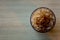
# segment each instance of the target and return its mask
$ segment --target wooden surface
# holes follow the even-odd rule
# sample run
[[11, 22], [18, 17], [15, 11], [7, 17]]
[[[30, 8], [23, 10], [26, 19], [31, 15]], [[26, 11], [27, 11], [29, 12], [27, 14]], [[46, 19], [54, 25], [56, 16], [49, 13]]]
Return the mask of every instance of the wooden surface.
[[[0, 40], [60, 40], [60, 0], [0, 0]], [[30, 16], [33, 11], [37, 8], [39, 7], [48, 7], [49, 8], [55, 13], [56, 17], [57, 21], [56, 19], [56, 24], [54, 29], [47, 33], [39, 33], [35, 31], [34, 31], [30, 24]]]

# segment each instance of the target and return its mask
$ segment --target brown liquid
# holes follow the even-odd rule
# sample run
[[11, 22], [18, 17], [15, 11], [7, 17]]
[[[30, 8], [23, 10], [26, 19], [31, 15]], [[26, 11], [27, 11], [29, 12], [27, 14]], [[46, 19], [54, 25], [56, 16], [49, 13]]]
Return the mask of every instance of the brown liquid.
[[[35, 20], [31, 22], [34, 23], [33, 26], [37, 31], [44, 32], [49, 29], [46, 28], [51, 27], [51, 21], [52, 23], [52, 27], [53, 25], [53, 17], [54, 17], [52, 12], [49, 10], [44, 8], [43, 10], [43, 7], [40, 11], [38, 8], [38, 10], [34, 12], [34, 14], [32, 18], [32, 20]], [[34, 26], [35, 25], [37, 26]]]

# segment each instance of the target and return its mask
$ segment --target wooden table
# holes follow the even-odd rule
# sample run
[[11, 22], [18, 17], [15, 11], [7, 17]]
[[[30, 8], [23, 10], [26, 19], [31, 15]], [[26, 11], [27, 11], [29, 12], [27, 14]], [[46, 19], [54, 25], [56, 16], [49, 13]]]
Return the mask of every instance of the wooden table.
[[[0, 0], [0, 40], [60, 40], [60, 0]], [[54, 29], [47, 33], [39, 33], [34, 30], [33, 29], [30, 24], [30, 17], [32, 12], [37, 8], [39, 7], [48, 7], [49, 8], [55, 13], [56, 17], [57, 21], [56, 19], [56, 24]]]

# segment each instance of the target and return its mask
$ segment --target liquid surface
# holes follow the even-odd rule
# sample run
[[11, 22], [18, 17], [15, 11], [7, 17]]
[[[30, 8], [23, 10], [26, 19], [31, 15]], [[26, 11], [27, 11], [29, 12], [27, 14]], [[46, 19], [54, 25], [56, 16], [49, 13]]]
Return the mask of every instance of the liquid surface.
[[55, 17], [53, 13], [50, 9], [43, 7], [36, 9], [33, 13], [31, 19], [32, 25], [35, 29], [36, 30], [42, 32], [46, 32], [50, 30], [50, 28], [51, 30], [53, 26], [55, 21]]

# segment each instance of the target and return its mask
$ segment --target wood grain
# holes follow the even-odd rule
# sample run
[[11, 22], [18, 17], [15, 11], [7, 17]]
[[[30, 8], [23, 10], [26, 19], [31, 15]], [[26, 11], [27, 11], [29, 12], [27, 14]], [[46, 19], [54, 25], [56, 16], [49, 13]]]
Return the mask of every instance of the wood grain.
[[[60, 0], [0, 0], [0, 40], [60, 40]], [[55, 14], [56, 16], [56, 24], [54, 29], [47, 33], [41, 34], [43, 33], [39, 33], [35, 31], [34, 31], [30, 24], [30, 17], [32, 12], [37, 8], [39, 7], [47, 7], [51, 9]]]

